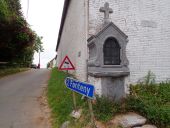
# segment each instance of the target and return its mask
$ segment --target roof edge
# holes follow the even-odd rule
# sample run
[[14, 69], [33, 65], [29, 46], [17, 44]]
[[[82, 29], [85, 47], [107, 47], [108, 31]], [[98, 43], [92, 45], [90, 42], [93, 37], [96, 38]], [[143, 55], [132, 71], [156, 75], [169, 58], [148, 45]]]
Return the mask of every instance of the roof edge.
[[113, 26], [114, 30], [115, 29], [123, 36], [127, 39], [128, 37], [125, 33], [112, 22], [109, 23], [104, 25], [103, 24], [103, 28], [101, 28], [99, 32], [95, 33], [95, 35], [90, 36], [87, 41], [89, 42], [93, 39], [97, 37], [106, 30], [109, 26]]
[[62, 16], [59, 30], [57, 43], [56, 50], [57, 53], [58, 49], [60, 42], [61, 37], [64, 25], [67, 13], [69, 5], [71, 0], [65, 0], [63, 8]]

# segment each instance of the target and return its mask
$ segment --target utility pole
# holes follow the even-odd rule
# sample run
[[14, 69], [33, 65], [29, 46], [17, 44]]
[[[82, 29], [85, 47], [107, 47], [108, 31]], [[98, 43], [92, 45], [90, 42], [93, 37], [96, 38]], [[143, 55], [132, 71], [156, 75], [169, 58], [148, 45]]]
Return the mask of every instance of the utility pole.
[[39, 62], [38, 67], [40, 70], [40, 53], [41, 51], [39, 49]]

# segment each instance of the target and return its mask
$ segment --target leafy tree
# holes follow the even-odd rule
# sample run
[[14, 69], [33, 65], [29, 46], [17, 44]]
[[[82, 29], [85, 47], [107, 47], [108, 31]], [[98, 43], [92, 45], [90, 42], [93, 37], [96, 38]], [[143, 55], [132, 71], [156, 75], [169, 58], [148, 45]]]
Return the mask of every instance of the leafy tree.
[[17, 15], [18, 16], [22, 16], [22, 14], [20, 10], [21, 10], [21, 7], [20, 0], [5, 0], [8, 2], [10, 11]]
[[8, 19], [10, 16], [10, 11], [7, 3], [6, 0], [0, 0], [0, 21], [2, 21], [6, 20], [6, 21], [10, 19]]
[[3, 61], [9, 62], [12, 63], [18, 63], [21, 65], [27, 65], [27, 66], [31, 63], [32, 63], [34, 52], [34, 51], [38, 52], [39, 51], [43, 52], [42, 41], [42, 37], [37, 36], [30, 28], [28, 24], [24, 18], [22, 13], [21, 10], [21, 5], [19, 0], [0, 0], [0, 62]]
[[41, 36], [40, 38], [37, 34], [36, 39], [34, 45], [34, 50], [37, 52], [43, 52], [44, 50], [43, 45], [42, 47], [43, 42], [42, 41], [43, 37]]

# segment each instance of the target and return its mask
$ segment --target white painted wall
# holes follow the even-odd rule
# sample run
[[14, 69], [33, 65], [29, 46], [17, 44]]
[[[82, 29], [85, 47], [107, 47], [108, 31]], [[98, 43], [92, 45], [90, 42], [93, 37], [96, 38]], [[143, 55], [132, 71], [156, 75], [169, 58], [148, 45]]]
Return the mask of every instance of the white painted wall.
[[157, 81], [158, 82], [164, 81], [168, 78], [170, 78], [170, 0], [89, 0], [89, 36], [95, 34], [95, 30], [97, 30], [103, 22], [104, 13], [99, 12], [99, 8], [104, 6], [104, 2], [109, 2], [110, 6], [113, 10], [113, 14], [111, 14], [111, 19], [121, 30], [127, 34], [129, 38], [129, 42], [127, 46], [127, 56], [130, 62], [129, 66], [130, 70], [130, 83], [134, 83], [146, 75], [149, 70], [155, 73]]
[[59, 47], [58, 50], [57, 65], [59, 66], [66, 55], [69, 57], [76, 69], [77, 70], [70, 72], [73, 73], [79, 79], [85, 81], [86, 77], [86, 68], [87, 50], [87, 39], [86, 34], [87, 36], [86, 29], [87, 29], [86, 22], [86, 4], [85, 0], [71, 0], [71, 1], [66, 18], [62, 34]]
[[[89, 30], [89, 37], [94, 34], [96, 30], [100, 27], [103, 22], [103, 13], [99, 12], [99, 8], [103, 6], [105, 2], [109, 2], [110, 6], [113, 10], [113, 14], [111, 14], [111, 19], [121, 30], [127, 34], [129, 38], [129, 42], [127, 46], [127, 56], [130, 62], [129, 66], [130, 70], [130, 82], [134, 83], [146, 75], [149, 70], [155, 73], [158, 82], [163, 81], [170, 77], [170, 21], [170, 0], [143, 0], [139, 1], [135, 0], [127, 0], [129, 1], [121, 0], [89, 0], [89, 24], [88, 22]], [[67, 54], [71, 60], [76, 67], [76, 71], [72, 72], [81, 80], [85, 80], [86, 76], [87, 41], [87, 32], [86, 30], [88, 18], [87, 19], [86, 10], [87, 7], [86, 2], [88, 0], [72, 0], [70, 4], [69, 9], [67, 14], [59, 47], [57, 61], [58, 67], [63, 59]], [[77, 57], [80, 51], [81, 56]]]
[[53, 64], [53, 68], [56, 67], [56, 59], [54, 58], [52, 62]]

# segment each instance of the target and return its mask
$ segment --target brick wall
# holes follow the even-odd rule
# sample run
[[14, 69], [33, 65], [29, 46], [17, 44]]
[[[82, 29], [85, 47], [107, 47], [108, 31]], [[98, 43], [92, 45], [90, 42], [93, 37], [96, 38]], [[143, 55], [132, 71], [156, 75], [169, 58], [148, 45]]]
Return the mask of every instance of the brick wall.
[[111, 14], [111, 21], [115, 23], [121, 30], [127, 34], [129, 38], [129, 42], [127, 46], [127, 56], [130, 63], [129, 65], [130, 71], [130, 83], [134, 83], [146, 75], [150, 69], [156, 76], [157, 83], [158, 82], [164, 81], [168, 78], [170, 78], [170, 0], [89, 0], [89, 36], [95, 34], [95, 30], [97, 30], [103, 22], [103, 13], [99, 12], [99, 8], [104, 6], [104, 2], [109, 2], [110, 6], [113, 10], [113, 14]]

